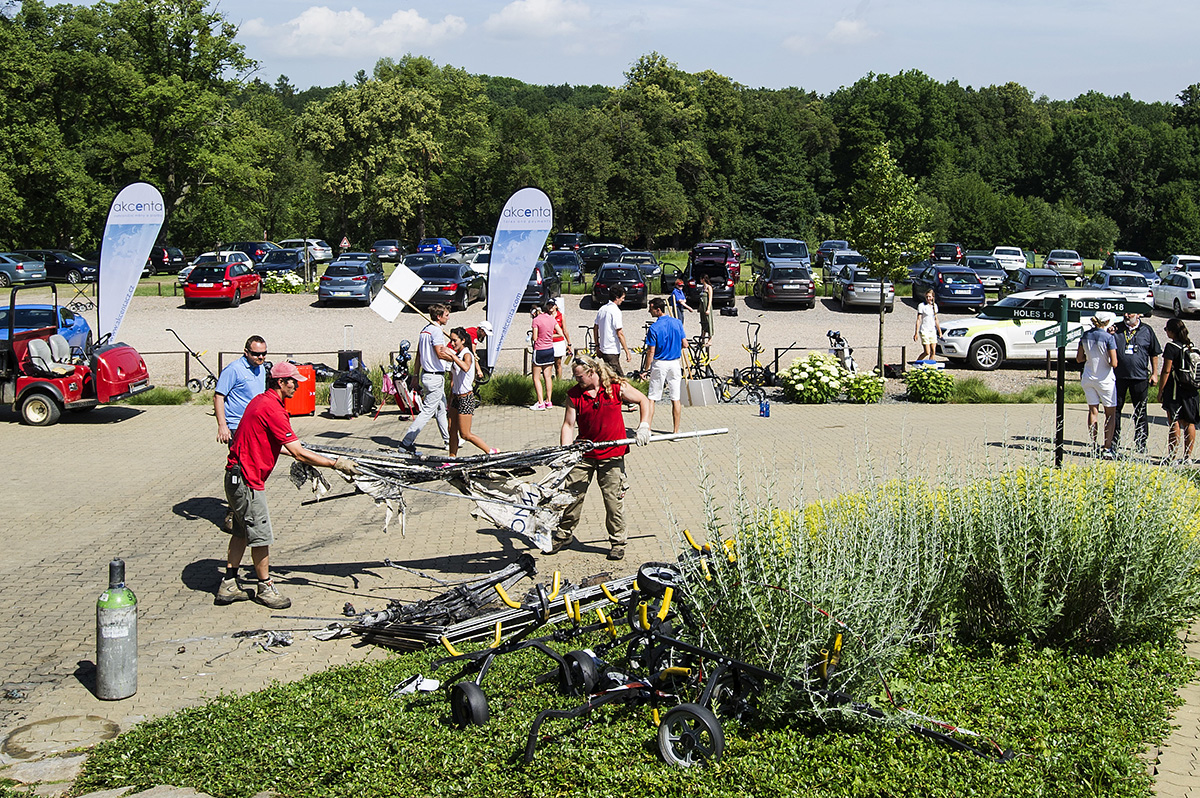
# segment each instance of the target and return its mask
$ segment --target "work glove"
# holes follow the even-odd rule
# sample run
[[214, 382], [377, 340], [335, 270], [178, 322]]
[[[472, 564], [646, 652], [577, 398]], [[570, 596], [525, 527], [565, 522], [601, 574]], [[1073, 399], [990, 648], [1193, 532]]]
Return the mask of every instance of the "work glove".
[[349, 476], [355, 476], [360, 473], [357, 462], [348, 457], [340, 456], [335, 459], [333, 469]]
[[646, 446], [650, 441], [650, 427], [648, 422], [642, 422], [636, 430], [635, 439], [637, 446]]

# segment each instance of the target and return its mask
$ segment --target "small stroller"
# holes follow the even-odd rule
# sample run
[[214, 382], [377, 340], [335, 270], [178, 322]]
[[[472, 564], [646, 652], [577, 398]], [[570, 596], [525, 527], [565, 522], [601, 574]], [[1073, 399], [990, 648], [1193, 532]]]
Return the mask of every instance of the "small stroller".
[[[420, 394], [416, 389], [416, 377], [411, 372], [410, 366], [412, 357], [410, 350], [411, 346], [408, 340], [402, 340], [399, 349], [389, 369], [381, 365], [382, 376], [382, 393], [384, 397], [392, 396], [401, 412], [408, 412], [410, 420], [421, 410]], [[386, 399], [380, 401], [373, 419], [377, 418]]]

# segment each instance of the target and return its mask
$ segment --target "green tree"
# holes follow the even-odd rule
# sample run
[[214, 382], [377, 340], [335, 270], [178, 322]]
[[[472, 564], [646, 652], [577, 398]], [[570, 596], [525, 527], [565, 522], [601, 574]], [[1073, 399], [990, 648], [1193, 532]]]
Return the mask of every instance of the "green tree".
[[918, 200], [916, 183], [903, 172], [891, 154], [889, 145], [884, 143], [871, 148], [862, 164], [861, 176], [850, 192], [850, 211], [846, 226], [849, 238], [860, 252], [868, 257], [871, 275], [880, 280], [879, 326], [877, 368], [882, 375], [885, 308], [883, 285], [885, 279], [895, 283], [906, 277], [908, 266], [921, 259], [934, 243], [929, 228], [931, 216], [928, 208]]

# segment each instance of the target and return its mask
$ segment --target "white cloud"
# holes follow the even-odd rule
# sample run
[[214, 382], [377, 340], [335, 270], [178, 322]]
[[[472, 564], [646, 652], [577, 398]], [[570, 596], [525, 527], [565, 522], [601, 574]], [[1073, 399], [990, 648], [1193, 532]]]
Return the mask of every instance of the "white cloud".
[[878, 37], [879, 33], [867, 27], [861, 20], [843, 19], [837, 22], [826, 36], [827, 40], [834, 44], [841, 45], [852, 45], [864, 43]]
[[790, 52], [802, 53], [811, 49], [813, 45], [810, 37], [803, 35], [796, 34], [785, 38], [782, 43], [783, 47]]
[[464, 19], [450, 14], [435, 22], [422, 16], [415, 10], [397, 11], [391, 17], [377, 22], [354, 6], [349, 11], [335, 11], [325, 6], [312, 6], [293, 19], [273, 27], [266, 24], [261, 18], [251, 20], [241, 25], [240, 32], [250, 36], [267, 39], [269, 47], [281, 54], [303, 53], [312, 56], [342, 57], [367, 55], [396, 55], [423, 45], [435, 45], [462, 35], [467, 27]]
[[585, 3], [574, 0], [516, 0], [489, 17], [483, 26], [485, 30], [501, 38], [517, 39], [574, 36], [581, 34], [592, 17], [591, 10]]

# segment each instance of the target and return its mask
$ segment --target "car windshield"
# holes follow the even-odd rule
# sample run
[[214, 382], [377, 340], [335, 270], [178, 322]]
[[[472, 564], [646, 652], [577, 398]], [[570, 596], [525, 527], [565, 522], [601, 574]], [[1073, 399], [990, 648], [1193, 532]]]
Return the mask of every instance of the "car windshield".
[[339, 277], [358, 276], [364, 274], [364, 266], [359, 263], [353, 263], [335, 262], [327, 268], [325, 275], [329, 277]]
[[656, 262], [653, 255], [646, 253], [625, 253], [620, 258], [621, 262], [639, 264], [652, 264]]
[[572, 252], [562, 251], [548, 253], [546, 260], [556, 265], [575, 265], [577, 262], [577, 256]]
[[640, 272], [634, 269], [616, 268], [607, 268], [602, 271], [597, 280], [615, 281], [618, 280], [640, 280], [641, 276]]
[[415, 267], [434, 262], [437, 260], [437, 256], [432, 254], [415, 254], [404, 257], [403, 264], [408, 267]]
[[298, 257], [298, 253], [286, 250], [277, 250], [268, 253], [263, 259], [263, 263], [287, 263], [294, 262]]
[[1066, 284], [1064, 279], [1058, 275], [1031, 275], [1028, 284], [1029, 288], [1064, 287]]
[[767, 242], [764, 248], [767, 255], [771, 257], [804, 259], [810, 255], [805, 242], [795, 242]]
[[970, 272], [943, 272], [941, 275], [943, 283], [953, 285], [971, 284], [978, 285], [978, 276]]
[[198, 266], [193, 269], [189, 276], [189, 281], [194, 283], [203, 282], [214, 282], [223, 281], [225, 278], [226, 267], [223, 265], [210, 265]]
[[369, 253], [357, 252], [353, 252], [351, 253], [344, 253], [338, 257], [338, 261], [350, 261], [369, 260], [371, 256]]
[[997, 247], [993, 255], [1011, 257], [1022, 257], [1023, 255], [1021, 250], [1014, 248], [1009, 248]]
[[1152, 264], [1147, 259], [1123, 259], [1117, 258], [1114, 262], [1115, 267], [1124, 270], [1149, 273], [1154, 271]]
[[994, 258], [988, 257], [972, 257], [967, 259], [966, 265], [973, 269], [1001, 269], [999, 261]]
[[441, 240], [436, 238], [428, 238], [424, 239], [420, 242], [420, 246], [436, 246], [441, 244]]
[[486, 264], [490, 263], [490, 252], [483, 252], [478, 254], [473, 262], [477, 264]]
[[719, 258], [727, 258], [729, 253], [729, 248], [722, 246], [710, 246], [706, 247], [696, 247], [693, 251], [694, 258], [704, 258], [708, 259]]
[[1110, 286], [1131, 287], [1147, 287], [1147, 282], [1145, 278], [1139, 275], [1110, 275], [1109, 282]]
[[832, 250], [848, 248], [849, 245], [847, 241], [841, 240], [828, 240], [822, 242], [821, 247], [823, 249], [828, 249]]
[[1058, 250], [1050, 252], [1049, 259], [1054, 260], [1078, 260], [1079, 258], [1078, 254], [1074, 251]]
[[834, 255], [834, 263], [842, 265], [852, 265], [866, 262], [866, 257], [860, 254], [855, 254], [851, 255]]
[[[17, 307], [15, 316], [17, 328], [30, 328], [57, 327], [58, 325], [53, 308], [25, 308]], [[0, 326], [7, 328], [9, 321], [9, 308], [0, 308]]]
[[435, 265], [424, 267], [421, 272], [421, 276], [426, 279], [433, 278], [455, 278], [459, 277], [459, 269], [455, 266], [446, 266]]
[[809, 275], [808, 271], [801, 267], [784, 267], [773, 269], [770, 273], [771, 279], [808, 279]]
[[398, 246], [398, 242], [395, 240], [381, 240], [373, 243], [372, 248], [394, 248]]

